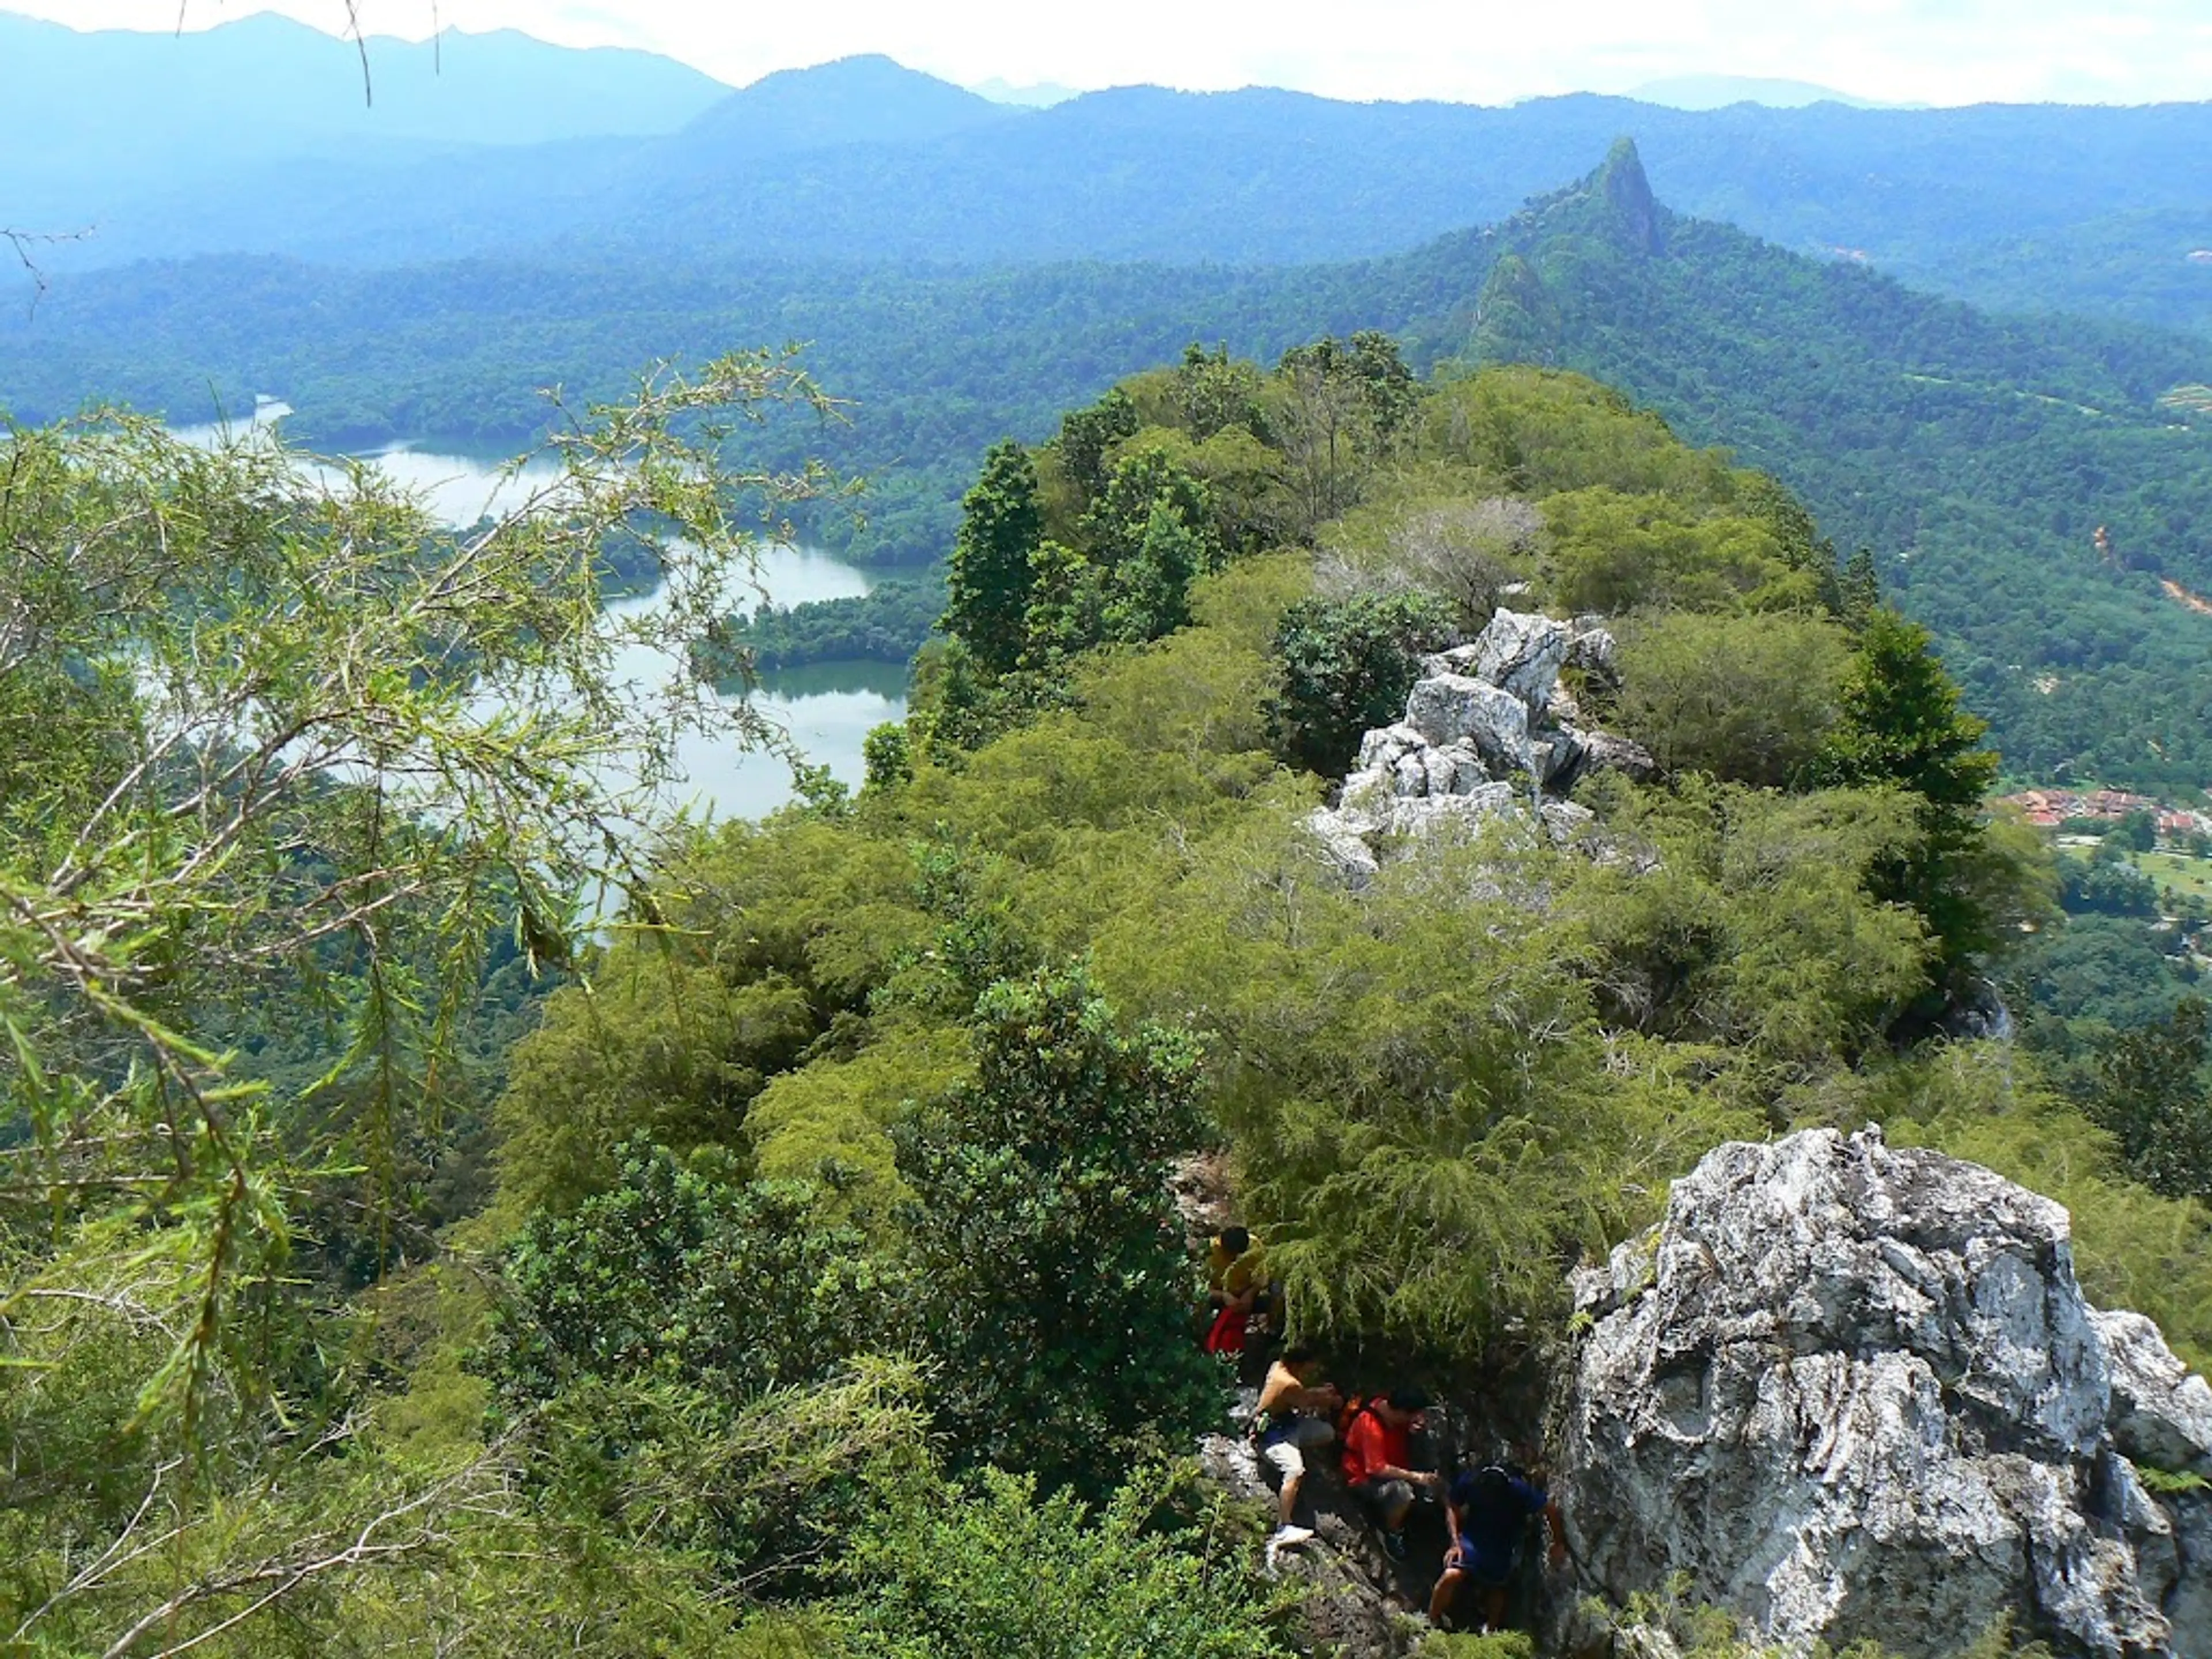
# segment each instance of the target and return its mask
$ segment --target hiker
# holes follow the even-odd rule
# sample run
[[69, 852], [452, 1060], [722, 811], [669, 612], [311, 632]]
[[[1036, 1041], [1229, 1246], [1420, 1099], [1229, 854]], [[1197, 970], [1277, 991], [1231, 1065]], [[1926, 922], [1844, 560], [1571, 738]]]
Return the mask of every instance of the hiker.
[[1342, 1472], [1347, 1486], [1380, 1534], [1384, 1552], [1395, 1561], [1406, 1559], [1405, 1525], [1418, 1495], [1439, 1496], [1443, 1476], [1410, 1468], [1412, 1436], [1425, 1428], [1428, 1396], [1417, 1388], [1400, 1388], [1358, 1406], [1343, 1428]]
[[1203, 1345], [1209, 1353], [1236, 1355], [1243, 1352], [1248, 1328], [1267, 1312], [1269, 1291], [1263, 1255], [1244, 1226], [1231, 1224], [1210, 1240], [1206, 1256], [1208, 1322]]
[[1295, 1510], [1306, 1468], [1305, 1454], [1326, 1445], [1335, 1437], [1334, 1418], [1343, 1401], [1335, 1386], [1313, 1381], [1320, 1367], [1319, 1357], [1304, 1345], [1293, 1345], [1272, 1363], [1261, 1391], [1253, 1422], [1253, 1434], [1262, 1459], [1279, 1473], [1279, 1526], [1268, 1542], [1270, 1551], [1306, 1541], [1314, 1536], [1312, 1529], [1295, 1524]]
[[1540, 1471], [1524, 1475], [1500, 1464], [1462, 1471], [1451, 1483], [1446, 1499], [1452, 1542], [1444, 1557], [1444, 1569], [1432, 1593], [1429, 1611], [1431, 1622], [1443, 1628], [1454, 1599], [1463, 1587], [1470, 1586], [1480, 1599], [1480, 1632], [1504, 1629], [1509, 1593], [1529, 1518], [1543, 1514], [1551, 1541], [1550, 1559], [1555, 1569], [1565, 1562], [1564, 1536], [1558, 1506], [1550, 1499]]

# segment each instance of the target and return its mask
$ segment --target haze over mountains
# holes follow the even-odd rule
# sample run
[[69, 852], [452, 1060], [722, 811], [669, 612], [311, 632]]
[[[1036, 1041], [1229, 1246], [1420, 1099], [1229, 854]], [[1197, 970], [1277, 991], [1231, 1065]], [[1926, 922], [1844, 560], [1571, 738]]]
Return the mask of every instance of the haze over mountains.
[[[864, 56], [725, 91], [659, 64], [468, 37], [446, 67], [398, 51], [381, 127], [343, 46], [276, 27], [161, 51], [42, 31], [0, 98], [46, 97], [0, 161], [0, 228], [99, 219], [95, 242], [0, 241], [42, 265], [0, 291], [0, 1601], [5, 1652], [141, 1659], [1576, 1659], [1607, 1647], [1661, 1659], [2212, 1659], [2212, 341], [2203, 107], [1901, 111], [1560, 99], [1509, 110], [1123, 88], [1030, 110]], [[1432, 1472], [1455, 1514], [1401, 1512], [1375, 1459]], [[1127, 9], [1086, 21], [1179, 55], [1222, 13], [1165, 30]], [[1352, 1396], [1349, 1468], [1277, 1410], [1328, 1418]], [[1266, 1486], [1229, 1385], [1267, 1382]], [[1349, 57], [1389, 27], [1375, 7], [1325, 21]], [[237, 442], [177, 427], [253, 411]]]
[[372, 93], [365, 96], [363, 55], [354, 45], [275, 14], [256, 14], [202, 33], [84, 32], [0, 10], [0, 103], [10, 122], [7, 158], [0, 163], [13, 210], [25, 185], [52, 176], [57, 195], [89, 183], [146, 190], [172, 179], [296, 158], [436, 147], [544, 143], [578, 137], [670, 133], [728, 94], [725, 85], [674, 60], [636, 50], [560, 48], [516, 32], [446, 32], [434, 45], [376, 36], [366, 44]]
[[[1702, 110], [1579, 94], [1500, 108], [1441, 104], [1351, 104], [1263, 88], [1219, 94], [1125, 87], [1026, 111], [871, 57], [776, 74], [735, 92], [678, 64], [635, 53], [567, 52], [510, 34], [448, 39], [435, 73], [427, 48], [373, 41], [378, 102], [362, 106], [359, 64], [345, 43], [267, 17], [181, 38], [87, 34], [0, 15], [0, 103], [20, 114], [0, 175], [7, 224], [96, 233], [51, 255], [56, 270], [192, 253], [247, 252], [380, 266], [527, 250], [563, 262], [636, 252], [998, 262], [1092, 258], [1280, 263], [1372, 257], [1503, 215], [1581, 172], [1617, 137], [1636, 139], [1659, 193], [1683, 211], [1725, 221], [1800, 252], [1867, 260], [1917, 283], [2012, 307], [2099, 310], [2180, 327], [2212, 320], [2212, 275], [2186, 258], [2212, 242], [2212, 204], [2197, 158], [2212, 151], [2212, 106], [1912, 111], [1736, 102]], [[1653, 92], [1692, 105], [1740, 95], [1801, 99], [1825, 89], [1707, 79]]]
[[[1986, 317], [1845, 262], [1814, 260], [1660, 205], [1632, 148], [1621, 145], [1602, 169], [1492, 228], [1457, 232], [1382, 259], [1265, 267], [1033, 263], [970, 271], [927, 264], [633, 256], [582, 264], [476, 260], [396, 271], [323, 270], [276, 260], [228, 258], [102, 273], [58, 286], [33, 319], [0, 318], [9, 367], [0, 390], [26, 416], [57, 415], [92, 388], [146, 406], [205, 415], [210, 391], [234, 410], [274, 389], [299, 408], [304, 436], [350, 447], [428, 434], [500, 447], [524, 444], [548, 414], [533, 388], [559, 383], [572, 400], [617, 394], [640, 363], [762, 341], [806, 340], [814, 372], [855, 406], [845, 429], [802, 423], [766, 440], [779, 463], [822, 451], [874, 481], [869, 529], [851, 551], [876, 563], [925, 567], [943, 556], [978, 455], [1001, 434], [1043, 439], [1054, 413], [1201, 340], [1266, 360], [1318, 335], [1380, 328], [1402, 338], [1419, 367], [1455, 357], [1569, 367], [1621, 387], [1698, 441], [1725, 444], [1801, 492], [1832, 536], [1875, 549], [1887, 580], [1933, 623], [1978, 707], [1998, 716], [2007, 751], [2042, 774], [2092, 764], [2105, 776], [2212, 775], [2212, 747], [2194, 684], [2203, 624], [2159, 586], [2212, 592], [2212, 426], [2167, 399], [2176, 388], [2212, 383], [2212, 342], [2113, 325]], [[2092, 543], [2102, 525], [2122, 554], [2104, 562]]]
[[1741, 102], [1781, 108], [1797, 108], [1827, 101], [1859, 108], [1906, 107], [1862, 98], [1822, 84], [1794, 79], [1718, 75], [1685, 75], [1644, 82], [1627, 90], [1624, 96], [1638, 100], [1692, 111], [1719, 109]]
[[[420, 438], [504, 447], [526, 442], [547, 418], [537, 387], [606, 396], [651, 360], [799, 340], [823, 384], [855, 404], [847, 428], [794, 428], [768, 441], [783, 460], [823, 450], [874, 483], [871, 523], [848, 549], [856, 559], [926, 569], [942, 558], [977, 456], [1003, 433], [1042, 439], [1055, 413], [1201, 339], [1266, 360], [1321, 334], [1377, 327], [1403, 337], [1415, 362], [1515, 360], [1578, 369], [1620, 386], [1698, 441], [1725, 444], [1801, 491], [1833, 536], [1871, 548], [2023, 764], [2147, 779], [2212, 775], [2197, 617], [2160, 588], [2212, 593], [2212, 463], [2196, 387], [2212, 382], [2212, 343], [2127, 320], [2212, 331], [2211, 204], [2197, 158], [2212, 152], [2212, 106], [1906, 111], [1735, 105], [1703, 113], [1584, 95], [1498, 109], [1437, 104], [1354, 105], [1270, 89], [1204, 95], [1128, 88], [1027, 111], [866, 56], [694, 98], [680, 127], [639, 136], [589, 128], [643, 117], [639, 96], [580, 101], [550, 139], [472, 117], [502, 143], [422, 136], [355, 144], [297, 122], [240, 129], [222, 167], [122, 215], [92, 243], [53, 250], [51, 287], [34, 308], [0, 310], [0, 406], [44, 419], [100, 396], [195, 420], [270, 392], [295, 405], [301, 436], [348, 447]], [[2107, 320], [2002, 320], [1899, 288], [1887, 274], [2020, 310], [2071, 310]], [[158, 174], [164, 148], [112, 165], [109, 184]], [[661, 72], [617, 56], [602, 65], [612, 82]], [[1625, 135], [1636, 147], [1564, 192]], [[2100, 560], [2091, 533], [2102, 525], [2120, 551]], [[160, 258], [91, 270], [135, 249]]]

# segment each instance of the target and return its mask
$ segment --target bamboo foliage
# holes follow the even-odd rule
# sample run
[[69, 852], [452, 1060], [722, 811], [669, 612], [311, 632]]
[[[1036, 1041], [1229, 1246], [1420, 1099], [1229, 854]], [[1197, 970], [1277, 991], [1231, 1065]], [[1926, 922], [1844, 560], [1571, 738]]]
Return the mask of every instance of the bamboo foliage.
[[[15, 1318], [38, 1278], [36, 1243], [98, 1220], [190, 1237], [195, 1303], [145, 1376], [142, 1411], [194, 1413], [209, 1391], [230, 1317], [283, 1269], [293, 1194], [322, 1171], [292, 1102], [241, 1076], [222, 1039], [226, 1011], [273, 994], [342, 1023], [331, 1081], [352, 1076], [368, 1093], [373, 1145], [431, 1097], [486, 940], [511, 927], [534, 963], [566, 964], [592, 903], [637, 890], [685, 732], [774, 748], [786, 739], [747, 703], [718, 701], [690, 650], [716, 630], [787, 508], [830, 487], [822, 470], [744, 471], [724, 459], [737, 429], [790, 406], [835, 412], [787, 352], [652, 371], [623, 403], [573, 412], [555, 401], [553, 435], [507, 475], [512, 505], [468, 528], [449, 529], [365, 464], [317, 462], [256, 431], [199, 447], [142, 418], [101, 412], [43, 428], [0, 431], [0, 1234], [25, 1244], [0, 1287], [0, 1317]], [[659, 589], [656, 604], [612, 612], [604, 599], [616, 580]], [[624, 665], [665, 662], [659, 678], [641, 684]]]

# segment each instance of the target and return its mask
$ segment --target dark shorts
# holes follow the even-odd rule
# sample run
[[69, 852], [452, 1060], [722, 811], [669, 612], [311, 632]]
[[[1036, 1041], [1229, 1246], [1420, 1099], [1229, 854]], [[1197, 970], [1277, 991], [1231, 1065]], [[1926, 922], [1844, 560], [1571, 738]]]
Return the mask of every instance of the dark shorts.
[[1354, 1484], [1349, 1490], [1370, 1521], [1378, 1525], [1383, 1525], [1392, 1514], [1402, 1511], [1414, 1500], [1414, 1491], [1410, 1483], [1401, 1480], [1370, 1479]]
[[1503, 1588], [1511, 1582], [1517, 1562], [1517, 1551], [1483, 1551], [1473, 1540], [1462, 1534], [1458, 1541], [1460, 1553], [1459, 1569], [1477, 1585], [1489, 1589]]

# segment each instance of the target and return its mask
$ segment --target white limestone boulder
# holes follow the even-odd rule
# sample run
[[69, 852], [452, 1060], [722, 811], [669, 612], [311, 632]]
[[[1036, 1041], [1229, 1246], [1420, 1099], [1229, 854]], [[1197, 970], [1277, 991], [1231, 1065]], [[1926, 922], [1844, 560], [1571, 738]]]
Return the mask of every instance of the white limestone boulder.
[[1471, 648], [1447, 654], [1468, 664], [1462, 672], [1503, 690], [1518, 700], [1534, 715], [1540, 717], [1547, 708], [1571, 644], [1569, 625], [1541, 614], [1516, 612], [1499, 608]]
[[1588, 1328], [1571, 1379], [1560, 1483], [1583, 1589], [1617, 1605], [1685, 1574], [1692, 1596], [1733, 1611], [1759, 1638], [1796, 1652], [1870, 1639], [1907, 1656], [1952, 1653], [2003, 1617], [2063, 1653], [2130, 1659], [2209, 1659], [2212, 1638], [2202, 1614], [2209, 1528], [2145, 1489], [2126, 1448], [2184, 1453], [2200, 1444], [2203, 1379], [2191, 1379], [2146, 1321], [2098, 1314], [2074, 1277], [2067, 1212], [1985, 1169], [1926, 1151], [1888, 1149], [1877, 1134], [1809, 1131], [1770, 1144], [1721, 1146], [1673, 1188], [1663, 1223], [1575, 1281]]

